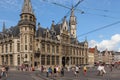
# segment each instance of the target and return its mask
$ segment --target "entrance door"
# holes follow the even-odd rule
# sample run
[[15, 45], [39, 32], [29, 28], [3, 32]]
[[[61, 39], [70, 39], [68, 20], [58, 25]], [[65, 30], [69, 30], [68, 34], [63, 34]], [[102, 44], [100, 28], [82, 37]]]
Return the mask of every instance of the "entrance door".
[[65, 68], [65, 57], [62, 57], [62, 64]]

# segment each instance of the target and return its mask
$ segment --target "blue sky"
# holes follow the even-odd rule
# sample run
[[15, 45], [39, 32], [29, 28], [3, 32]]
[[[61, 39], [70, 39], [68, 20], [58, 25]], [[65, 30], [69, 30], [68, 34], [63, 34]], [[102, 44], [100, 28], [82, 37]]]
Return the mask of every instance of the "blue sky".
[[[92, 31], [101, 27], [120, 21], [120, 11], [119, 7], [120, 3], [120, 0], [83, 0], [76, 9], [78, 9], [84, 11], [84, 15], [79, 12], [81, 11], [75, 10], [75, 15], [77, 18], [77, 33], [78, 39], [80, 42], [85, 40], [86, 36], [89, 43], [89, 47], [93, 47], [96, 45], [97, 45], [99, 50], [101, 50], [101, 51], [106, 49], [111, 50], [120, 51], [120, 23], [106, 28], [104, 29], [99, 30], [95, 32], [84, 35], [81, 35], [91, 31]], [[41, 26], [47, 28], [47, 27], [50, 28], [53, 19], [54, 20], [56, 24], [57, 23], [61, 21], [61, 20], [66, 14], [69, 10], [69, 9], [64, 8], [50, 3], [55, 2], [64, 5], [68, 7], [72, 7], [72, 5], [74, 5], [80, 0], [46, 0], [49, 2], [46, 2], [42, 0], [31, 0], [35, 15], [36, 15], [37, 21], [41, 23]], [[0, 0], [0, 32], [2, 29], [3, 22], [7, 23], [6, 24], [6, 27], [9, 28], [10, 26], [14, 26], [17, 25], [18, 21], [20, 20], [20, 16], [21, 10], [23, 3], [24, 0]], [[69, 16], [66, 18], [69, 19]]]

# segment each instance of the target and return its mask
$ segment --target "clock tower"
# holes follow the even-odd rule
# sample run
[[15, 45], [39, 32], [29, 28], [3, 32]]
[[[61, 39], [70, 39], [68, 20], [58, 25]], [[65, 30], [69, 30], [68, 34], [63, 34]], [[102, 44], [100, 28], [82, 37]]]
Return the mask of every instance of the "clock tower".
[[74, 8], [72, 6], [71, 13], [69, 24], [70, 28], [70, 33], [72, 38], [76, 38], [76, 26], [77, 22], [76, 21], [76, 17], [74, 15]]

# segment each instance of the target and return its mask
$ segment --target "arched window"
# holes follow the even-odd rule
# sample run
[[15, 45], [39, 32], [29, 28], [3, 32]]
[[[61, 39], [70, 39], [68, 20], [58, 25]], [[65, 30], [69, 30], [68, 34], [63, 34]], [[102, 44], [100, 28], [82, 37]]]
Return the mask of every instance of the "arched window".
[[20, 65], [20, 56], [19, 54], [17, 60], [18, 58], [18, 65]]

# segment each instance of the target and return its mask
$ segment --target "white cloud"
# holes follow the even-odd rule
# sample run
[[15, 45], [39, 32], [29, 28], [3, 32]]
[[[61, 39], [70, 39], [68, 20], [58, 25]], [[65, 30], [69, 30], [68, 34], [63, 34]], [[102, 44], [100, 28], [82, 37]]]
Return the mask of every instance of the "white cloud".
[[119, 51], [120, 51], [120, 45], [119, 47], [120, 43], [120, 34], [116, 34], [112, 36], [110, 40], [103, 40], [100, 42], [98, 42], [94, 40], [89, 41], [89, 47], [93, 47], [97, 46], [98, 48], [98, 50], [102, 51], [106, 49], [110, 50]]

